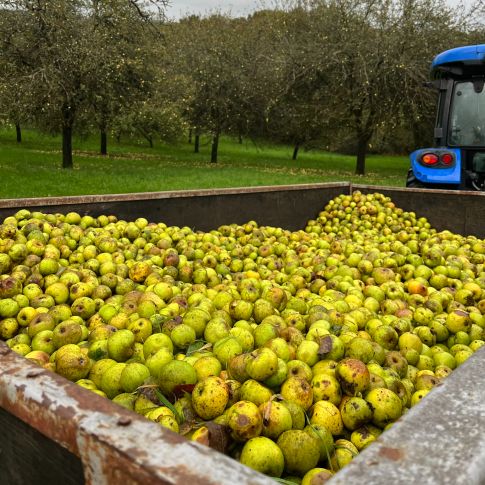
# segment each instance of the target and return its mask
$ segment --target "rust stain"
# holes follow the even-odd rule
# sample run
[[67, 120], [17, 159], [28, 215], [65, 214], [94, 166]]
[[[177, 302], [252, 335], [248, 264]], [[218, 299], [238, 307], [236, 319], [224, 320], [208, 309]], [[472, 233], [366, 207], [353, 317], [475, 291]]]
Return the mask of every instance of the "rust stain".
[[132, 422], [131, 418], [130, 418], [126, 416], [122, 416], [118, 419], [117, 424], [117, 425], [122, 426], [127, 426], [131, 424]]
[[53, 407], [52, 400], [43, 392], [42, 399], [39, 403], [26, 397], [24, 386], [20, 386], [23, 388], [17, 388], [16, 391], [15, 401], [4, 408], [46, 436], [56, 441], [72, 452], [76, 452], [77, 448], [75, 439], [77, 426], [76, 419], [76, 411], [73, 407], [58, 405]]
[[[0, 384], [9, 391], [0, 393], [0, 404], [3, 408], [46, 436], [58, 442], [72, 452], [77, 450], [75, 437], [77, 425], [77, 410], [70, 406], [64, 396], [64, 379], [36, 365], [13, 352], [2, 353], [2, 371]], [[49, 394], [46, 389], [48, 383], [51, 387], [53, 383], [58, 384], [58, 392]], [[38, 394], [26, 391], [36, 388]], [[75, 386], [67, 381], [68, 385]], [[27, 384], [28, 379], [31, 383]]]
[[7, 346], [2, 344], [0, 347], [0, 355], [6, 355], [11, 351]]
[[33, 378], [38, 377], [44, 373], [43, 369], [39, 368], [41, 369], [33, 369], [29, 371], [26, 375], [27, 378]]
[[[184, 485], [190, 483], [198, 483], [199, 476], [196, 471], [184, 466], [172, 466], [166, 467], [145, 465], [141, 464], [146, 457], [144, 451], [137, 446], [123, 451], [89, 433], [81, 432], [82, 438], [79, 451], [83, 462], [87, 464], [85, 473], [86, 485], [93, 485], [101, 483], [106, 484], [144, 485], [148, 483], [164, 485], [173, 484]], [[205, 477], [200, 481], [206, 485], [216, 485], [210, 480]]]
[[163, 481], [159, 483], [174, 483], [180, 485], [202, 483], [205, 485], [220, 485], [219, 482], [216, 482], [210, 479], [209, 476], [197, 472], [197, 470], [194, 470], [189, 467], [181, 466], [174, 467], [165, 467], [164, 470], [166, 472], [166, 476], [171, 478], [170, 482], [165, 482]]
[[399, 461], [403, 459], [404, 458], [404, 454], [403, 450], [396, 448], [386, 447], [382, 447], [379, 451], [379, 455], [392, 461]]

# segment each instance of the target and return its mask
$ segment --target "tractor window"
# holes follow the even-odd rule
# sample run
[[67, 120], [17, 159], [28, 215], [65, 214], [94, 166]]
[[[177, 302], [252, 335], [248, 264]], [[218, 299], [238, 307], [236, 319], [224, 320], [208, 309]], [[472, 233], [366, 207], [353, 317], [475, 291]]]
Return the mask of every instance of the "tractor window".
[[483, 88], [478, 93], [472, 82], [460, 82], [455, 85], [452, 99], [448, 141], [451, 146], [485, 146], [485, 91]]

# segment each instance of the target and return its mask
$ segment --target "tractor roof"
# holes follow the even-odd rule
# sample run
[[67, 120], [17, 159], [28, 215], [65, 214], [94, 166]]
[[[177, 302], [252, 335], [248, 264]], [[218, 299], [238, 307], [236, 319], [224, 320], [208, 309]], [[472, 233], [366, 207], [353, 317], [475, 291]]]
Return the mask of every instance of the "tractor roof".
[[465, 76], [471, 73], [476, 74], [478, 70], [479, 73], [485, 75], [485, 44], [480, 45], [464, 46], [445, 51], [437, 55], [432, 62], [431, 72], [433, 78], [448, 77], [460, 77]]

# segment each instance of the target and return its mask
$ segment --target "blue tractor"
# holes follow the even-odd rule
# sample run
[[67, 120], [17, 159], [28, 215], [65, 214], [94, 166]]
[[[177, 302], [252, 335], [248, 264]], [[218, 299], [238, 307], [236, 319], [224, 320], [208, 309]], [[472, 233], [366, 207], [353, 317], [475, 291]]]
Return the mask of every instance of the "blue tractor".
[[406, 187], [415, 187], [485, 191], [485, 93], [484, 89], [485, 73], [485, 44], [461, 47], [449, 50], [437, 55], [433, 61], [431, 72], [432, 82], [428, 84], [439, 91], [438, 111], [434, 133], [435, 148], [419, 149], [410, 154], [411, 167], [408, 173]]

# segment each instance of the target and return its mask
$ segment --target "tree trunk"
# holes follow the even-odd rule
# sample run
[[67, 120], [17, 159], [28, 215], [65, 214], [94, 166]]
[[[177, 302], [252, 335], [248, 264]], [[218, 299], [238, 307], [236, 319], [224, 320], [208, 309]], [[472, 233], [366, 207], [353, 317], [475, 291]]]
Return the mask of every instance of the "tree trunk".
[[365, 166], [368, 143], [371, 137], [364, 135], [358, 137], [357, 149], [356, 172], [355, 170], [356, 175], [365, 175]]
[[197, 133], [196, 132], [195, 138], [194, 149], [194, 153], [199, 153], [200, 143], [200, 135]]
[[68, 169], [73, 169], [72, 144], [72, 122], [65, 120], [62, 129], [62, 167]]
[[239, 133], [238, 139], [238, 143], [241, 144], [243, 144], [243, 138], [241, 133]]
[[101, 155], [107, 155], [107, 134], [105, 128], [102, 128], [100, 132], [100, 151]]
[[72, 143], [72, 134], [75, 117], [75, 111], [71, 105], [66, 101], [62, 108], [62, 167], [68, 169], [73, 169]]
[[15, 128], [16, 126], [16, 139], [17, 143], [21, 143], [22, 141], [22, 136], [21, 127], [19, 123], [16, 123]]
[[212, 140], [211, 153], [211, 163], [217, 163], [218, 153], [219, 138], [219, 134], [217, 131], [213, 136]]
[[298, 152], [299, 152], [300, 144], [298, 143], [296, 143], [294, 147], [293, 156], [292, 155], [292, 160], [295, 161], [297, 160]]
[[189, 128], [188, 144], [189, 143], [191, 146], [192, 142], [192, 128]]

